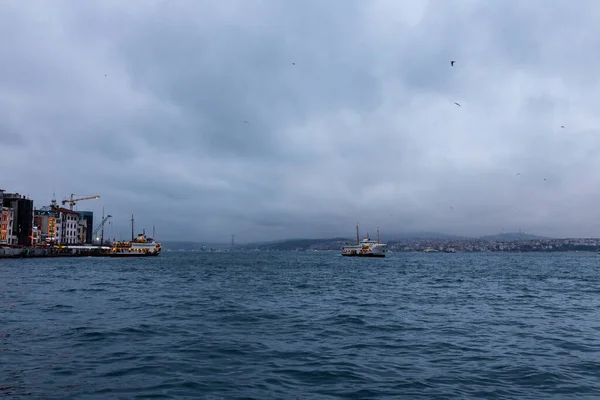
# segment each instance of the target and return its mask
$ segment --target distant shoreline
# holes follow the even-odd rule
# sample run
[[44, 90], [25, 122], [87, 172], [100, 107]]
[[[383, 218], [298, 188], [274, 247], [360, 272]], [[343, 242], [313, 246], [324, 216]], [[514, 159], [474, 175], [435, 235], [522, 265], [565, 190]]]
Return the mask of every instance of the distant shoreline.
[[[511, 240], [491, 240], [462, 238], [458, 239], [434, 238], [408, 238], [406, 239], [384, 241], [391, 252], [421, 252], [427, 250], [434, 252], [505, 252], [510, 253], [523, 252], [600, 252], [600, 238], [533, 239]], [[212, 246], [211, 247], [228, 250], [245, 251], [340, 251], [344, 244], [352, 241], [351, 239], [336, 238], [332, 239], [291, 239], [274, 242], [248, 244]], [[195, 251], [210, 251], [210, 246], [200, 243], [164, 242], [164, 247], [174, 251], [182, 250]]]
[[[600, 252], [600, 238], [531, 239], [505, 240], [495, 240], [476, 238], [408, 238], [404, 239], [387, 240], [388, 248], [393, 252], [435, 251], [444, 252], [574, 252], [578, 251], [593, 252]], [[343, 245], [352, 240], [336, 238], [315, 240], [304, 239], [300, 240], [287, 240], [275, 243], [253, 244], [237, 247], [241, 249], [274, 250], [340, 250]]]

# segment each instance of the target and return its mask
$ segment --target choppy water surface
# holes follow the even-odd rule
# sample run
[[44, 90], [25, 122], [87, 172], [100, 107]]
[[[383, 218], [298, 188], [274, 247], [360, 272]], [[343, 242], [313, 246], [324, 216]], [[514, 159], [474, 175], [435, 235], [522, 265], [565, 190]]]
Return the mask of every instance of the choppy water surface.
[[167, 253], [155, 259], [104, 259], [0, 260], [0, 398], [82, 399], [169, 398], [252, 398], [256, 399], [413, 398], [600, 398], [600, 256], [584, 254], [392, 254], [386, 259], [347, 259], [333, 253]]

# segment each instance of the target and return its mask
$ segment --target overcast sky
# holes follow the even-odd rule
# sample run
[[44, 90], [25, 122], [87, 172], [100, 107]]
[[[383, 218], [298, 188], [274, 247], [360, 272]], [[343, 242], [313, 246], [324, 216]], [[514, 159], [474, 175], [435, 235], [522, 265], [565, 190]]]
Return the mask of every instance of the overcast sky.
[[37, 208], [69, 194], [102, 196], [77, 205], [100, 214], [102, 205], [114, 218], [110, 235], [128, 238], [130, 214], [136, 214], [136, 228], [156, 229], [160, 240], [228, 241], [233, 232], [238, 242], [295, 237], [353, 236], [355, 223], [372, 232], [380, 225], [382, 232], [433, 231], [469, 235], [516, 231], [557, 236], [600, 236], [600, 3], [596, 1], [426, 0], [413, 1], [313, 0], [63, 1], [3, 0], [0, 9], [0, 188], [29, 194]]

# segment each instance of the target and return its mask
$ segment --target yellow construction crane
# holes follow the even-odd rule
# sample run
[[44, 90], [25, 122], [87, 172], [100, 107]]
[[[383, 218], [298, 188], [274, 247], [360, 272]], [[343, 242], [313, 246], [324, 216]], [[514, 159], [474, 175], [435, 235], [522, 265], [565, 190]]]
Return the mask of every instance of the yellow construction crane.
[[70, 205], [70, 210], [73, 210], [73, 208], [76, 202], [86, 200], [95, 199], [99, 199], [100, 197], [99, 195], [93, 196], [82, 197], [78, 198], [74, 198], [75, 194], [70, 194], [70, 199], [62, 200], [62, 204], [64, 205], [67, 203], [71, 204]]

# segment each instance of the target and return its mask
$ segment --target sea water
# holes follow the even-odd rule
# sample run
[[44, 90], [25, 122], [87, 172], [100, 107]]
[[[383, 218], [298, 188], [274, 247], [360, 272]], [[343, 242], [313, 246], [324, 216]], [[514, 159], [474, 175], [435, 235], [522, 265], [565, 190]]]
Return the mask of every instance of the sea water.
[[337, 252], [165, 253], [158, 257], [129, 259], [95, 258], [29, 259], [0, 259], [0, 398], [38, 399], [332, 399], [437, 398], [534, 399], [600, 398], [600, 255], [580, 253], [568, 254], [455, 254], [391, 253], [384, 259], [343, 258]]

